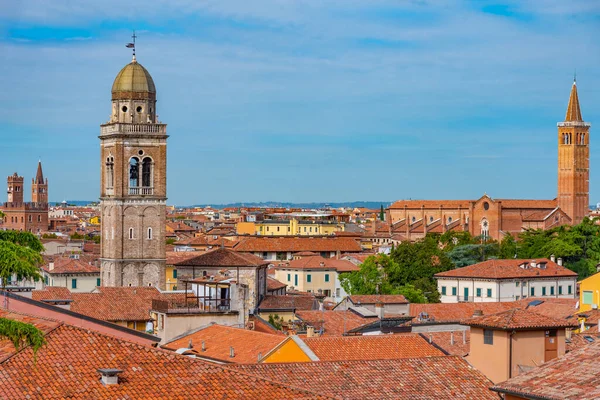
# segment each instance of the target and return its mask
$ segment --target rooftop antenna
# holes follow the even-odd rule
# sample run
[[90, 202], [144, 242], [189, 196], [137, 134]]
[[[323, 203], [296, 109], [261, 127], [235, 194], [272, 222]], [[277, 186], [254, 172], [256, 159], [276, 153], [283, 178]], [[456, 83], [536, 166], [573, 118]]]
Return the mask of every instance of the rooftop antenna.
[[137, 36], [136, 37], [135, 30], [134, 29], [132, 36], [133, 41], [129, 43], [125, 44], [127, 48], [131, 48], [133, 52], [132, 61], [133, 62], [137, 61], [136, 60], [135, 44]]

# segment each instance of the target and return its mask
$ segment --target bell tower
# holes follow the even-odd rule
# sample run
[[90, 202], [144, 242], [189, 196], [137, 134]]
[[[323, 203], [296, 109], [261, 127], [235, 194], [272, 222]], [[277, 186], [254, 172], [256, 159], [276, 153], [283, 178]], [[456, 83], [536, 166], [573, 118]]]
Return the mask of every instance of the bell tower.
[[32, 203], [48, 203], [48, 182], [47, 178], [44, 182], [44, 179], [41, 162], [39, 160], [37, 169], [36, 178], [32, 180]]
[[578, 97], [576, 80], [574, 80], [572, 87], [566, 114], [565, 121], [557, 123], [558, 129], [558, 205], [572, 220], [572, 224], [579, 224], [585, 216], [589, 214], [589, 136], [590, 124], [583, 121]]
[[100, 134], [101, 206], [101, 280], [103, 286], [155, 286], [164, 290], [166, 262], [165, 243], [166, 181], [167, 132], [165, 124], [160, 123], [156, 114], [156, 89], [151, 75], [136, 59], [134, 47], [133, 59], [117, 74], [112, 87], [112, 105], [109, 121], [101, 126]]

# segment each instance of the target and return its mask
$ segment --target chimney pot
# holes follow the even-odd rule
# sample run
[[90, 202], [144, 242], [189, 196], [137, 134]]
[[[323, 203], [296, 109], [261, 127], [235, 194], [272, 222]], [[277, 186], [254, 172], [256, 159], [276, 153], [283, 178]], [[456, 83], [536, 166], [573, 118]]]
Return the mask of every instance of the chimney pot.
[[476, 317], [483, 316], [483, 310], [479, 309], [475, 309], [473, 313], [473, 317]]
[[463, 330], [462, 334], [463, 340], [463, 344], [466, 344], [466, 330]]
[[557, 261], [556, 260], [556, 258], [554, 254], [553, 253], [550, 257], [550, 260], [553, 262]]
[[230, 358], [234, 358], [235, 356], [234, 348], [231, 345], [230, 350]]
[[563, 264], [563, 260], [560, 256], [557, 260], [557, 264], [560, 266], [564, 265]]
[[454, 345], [454, 332], [450, 332], [450, 345]]
[[315, 336], [314, 328], [315, 327], [309, 326], [307, 328], [307, 337], [310, 338]]
[[206, 351], [206, 345], [204, 339], [201, 343], [201, 348], [202, 352]]
[[105, 385], [115, 385], [119, 383], [118, 373], [119, 374], [123, 372], [123, 371], [118, 369], [106, 368], [102, 369], [98, 369], [97, 371], [101, 374], [101, 382]]

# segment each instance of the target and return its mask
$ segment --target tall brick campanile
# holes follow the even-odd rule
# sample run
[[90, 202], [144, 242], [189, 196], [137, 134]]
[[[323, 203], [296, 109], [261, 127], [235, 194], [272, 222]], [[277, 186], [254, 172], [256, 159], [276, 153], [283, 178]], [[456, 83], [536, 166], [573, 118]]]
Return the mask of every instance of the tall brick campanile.
[[112, 110], [109, 121], [101, 126], [100, 139], [101, 199], [101, 278], [103, 286], [155, 286], [165, 290], [165, 270], [166, 266], [165, 239], [166, 175], [167, 138], [166, 125], [158, 122], [156, 112], [156, 89], [152, 78], [148, 71], [136, 61], [135, 52], [132, 61], [121, 70], [115, 79], [112, 88]]
[[573, 225], [580, 223], [589, 212], [589, 134], [590, 124], [583, 121], [579, 104], [576, 81], [574, 81], [571, 92], [565, 120], [558, 123], [558, 204], [565, 213], [571, 217]]

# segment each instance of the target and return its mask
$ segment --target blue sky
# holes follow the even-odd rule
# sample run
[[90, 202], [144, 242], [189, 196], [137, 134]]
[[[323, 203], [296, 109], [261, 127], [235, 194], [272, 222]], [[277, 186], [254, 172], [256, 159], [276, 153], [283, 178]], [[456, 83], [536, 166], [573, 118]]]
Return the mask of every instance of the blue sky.
[[246, 201], [327, 201], [478, 198], [485, 192], [496, 198], [553, 198], [556, 194], [556, 122], [563, 120], [575, 68], [584, 120], [591, 122], [591, 204], [600, 201], [600, 143], [595, 139], [600, 121], [600, 2], [595, 0], [468, 1], [309, 0], [211, 1], [179, 0], [128, 1], [0, 0], [0, 116], [1, 144], [0, 173], [5, 176], [17, 171], [31, 180], [40, 156], [50, 183], [50, 199], [97, 199], [99, 191], [99, 125], [107, 120], [110, 110], [110, 89], [115, 75], [132, 57], [124, 46], [134, 28], [138, 34], [138, 59], [151, 73], [158, 89], [158, 115], [169, 126], [168, 185], [169, 204], [195, 204]]

